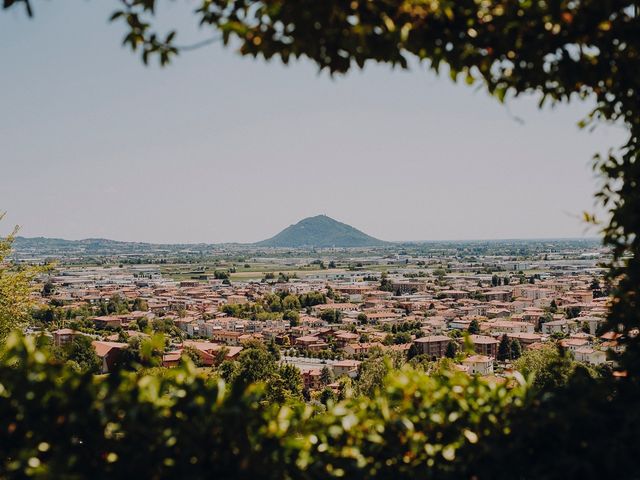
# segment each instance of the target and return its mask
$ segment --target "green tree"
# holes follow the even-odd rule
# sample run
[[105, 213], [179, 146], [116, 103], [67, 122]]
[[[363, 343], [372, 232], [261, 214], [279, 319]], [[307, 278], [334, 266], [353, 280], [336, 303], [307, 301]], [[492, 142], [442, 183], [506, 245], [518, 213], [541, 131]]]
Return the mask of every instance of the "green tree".
[[234, 383], [239, 371], [239, 367], [238, 362], [231, 360], [225, 360], [218, 366], [218, 372], [220, 376], [226, 383], [230, 384]]
[[456, 357], [457, 351], [457, 345], [454, 341], [450, 341], [447, 345], [445, 352], [445, 357], [450, 359], [454, 359]]
[[300, 371], [296, 366], [285, 364], [278, 369], [278, 376], [282, 379], [284, 387], [288, 393], [288, 398], [301, 398], [302, 392], [302, 387], [303, 383]]
[[299, 320], [300, 316], [298, 312], [294, 310], [288, 310], [284, 312], [283, 316], [283, 320], [289, 321], [292, 328], [299, 325]]
[[43, 285], [41, 292], [42, 297], [48, 297], [52, 295], [55, 291], [55, 286], [51, 280], [47, 280]]
[[323, 405], [327, 406], [330, 402], [332, 403], [337, 401], [337, 396], [334, 391], [330, 388], [329, 387], [325, 387], [320, 393], [318, 397], [318, 399]]
[[509, 339], [506, 334], [502, 335], [498, 348], [497, 355], [497, 360], [502, 361], [506, 361], [511, 359], [512, 357], [511, 343]]
[[276, 361], [273, 355], [264, 348], [251, 348], [243, 350], [239, 355], [238, 364], [238, 369], [235, 377], [236, 381], [244, 385], [260, 381], [267, 381], [276, 373]]
[[320, 317], [321, 319], [330, 323], [339, 323], [341, 319], [342, 315], [340, 311], [335, 309], [326, 309], [321, 312]]
[[387, 272], [383, 272], [381, 275], [380, 285], [379, 286], [380, 290], [392, 292], [393, 290], [393, 286], [391, 281], [388, 277], [388, 276]]
[[532, 377], [534, 386], [538, 389], [551, 391], [559, 388], [565, 386], [568, 382], [575, 368], [575, 364], [565, 352], [561, 352], [555, 345], [545, 345], [543, 348], [526, 350], [519, 359], [514, 362], [514, 368], [522, 373], [526, 377]]
[[516, 338], [511, 341], [510, 350], [511, 355], [511, 359], [516, 360], [520, 358], [522, 354], [522, 347], [520, 341]]
[[294, 399], [298, 400], [302, 399], [302, 379], [299, 371], [297, 367], [290, 365], [284, 365], [279, 368], [275, 374], [269, 377], [266, 381], [266, 397], [268, 401], [272, 403], [283, 404]]
[[296, 311], [301, 309], [301, 304], [297, 296], [295, 295], [287, 295], [282, 301], [282, 308], [285, 310], [296, 310]]
[[470, 323], [468, 329], [469, 334], [478, 334], [480, 333], [480, 329], [478, 321], [475, 319], [473, 319]]
[[138, 297], [133, 300], [132, 309], [134, 311], [147, 311], [149, 310], [148, 303], [145, 299]]
[[416, 344], [412, 343], [407, 352], [407, 360], [411, 360], [421, 354]]
[[326, 365], [322, 367], [320, 379], [323, 385], [327, 385], [333, 382], [334, 378], [333, 371]]
[[[45, 268], [19, 265], [12, 262], [9, 258], [18, 229], [17, 227], [5, 238], [0, 238], [0, 344], [11, 330], [24, 327], [30, 319], [30, 313], [34, 304], [31, 295], [33, 288], [32, 283], [37, 275], [42, 272]], [[6, 214], [0, 212], [0, 222]]]
[[202, 367], [202, 358], [198, 350], [191, 346], [185, 346], [182, 351], [182, 356], [187, 358], [193, 362], [196, 367]]
[[74, 362], [83, 371], [91, 373], [100, 373], [102, 366], [102, 361], [97, 355], [92, 343], [91, 338], [83, 335], [77, 335], [63, 348], [65, 357], [67, 361]]

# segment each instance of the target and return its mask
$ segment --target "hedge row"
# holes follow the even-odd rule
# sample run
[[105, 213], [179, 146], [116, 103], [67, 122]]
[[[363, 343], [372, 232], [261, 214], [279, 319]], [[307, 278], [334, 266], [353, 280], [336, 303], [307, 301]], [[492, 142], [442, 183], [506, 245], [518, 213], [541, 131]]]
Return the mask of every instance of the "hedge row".
[[447, 373], [432, 377], [408, 368], [393, 373], [377, 396], [348, 398], [323, 410], [303, 403], [267, 404], [261, 384], [238, 388], [200, 377], [189, 362], [163, 376], [127, 372], [95, 377], [54, 362], [30, 340], [13, 334], [1, 353], [0, 374], [0, 478], [248, 478], [255, 479], [384, 478], [405, 479], [519, 478], [634, 478], [632, 466], [637, 454], [638, 414], [627, 411], [628, 400], [638, 400], [636, 386], [604, 385], [579, 374], [565, 391], [535, 395], [522, 380], [514, 379], [508, 387], [459, 373]]

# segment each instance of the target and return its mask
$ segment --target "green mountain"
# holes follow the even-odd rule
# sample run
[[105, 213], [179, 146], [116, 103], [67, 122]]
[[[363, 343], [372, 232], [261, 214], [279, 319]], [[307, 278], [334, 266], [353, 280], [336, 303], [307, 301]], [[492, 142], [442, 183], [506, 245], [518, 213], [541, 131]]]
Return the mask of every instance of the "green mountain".
[[357, 247], [380, 246], [388, 243], [370, 236], [346, 224], [337, 221], [325, 215], [319, 215], [312, 217], [306, 218], [295, 224], [288, 227], [273, 237], [254, 244], [260, 247], [292, 248], [311, 247], [323, 248], [328, 247]]

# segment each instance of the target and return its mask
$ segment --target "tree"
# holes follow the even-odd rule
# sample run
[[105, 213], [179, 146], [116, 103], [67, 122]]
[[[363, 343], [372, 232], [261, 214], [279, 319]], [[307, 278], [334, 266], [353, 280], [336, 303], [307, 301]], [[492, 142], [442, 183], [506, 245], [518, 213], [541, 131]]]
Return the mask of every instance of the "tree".
[[575, 363], [571, 360], [566, 352], [562, 352], [554, 345], [546, 345], [542, 348], [538, 349], [529, 349], [523, 353], [521, 357], [514, 363], [514, 368], [520, 372], [526, 377], [531, 376], [535, 387], [540, 390], [551, 391], [563, 386], [567, 384], [575, 368]]
[[326, 309], [321, 312], [320, 317], [321, 319], [330, 323], [336, 323], [340, 322], [342, 314], [339, 310], [331, 309]]
[[238, 362], [231, 360], [225, 360], [218, 366], [218, 372], [220, 376], [225, 382], [229, 384], [233, 384], [238, 374], [239, 367]]
[[284, 312], [283, 316], [283, 320], [291, 322], [290, 323], [290, 327], [294, 327], [299, 325], [299, 320], [300, 316], [298, 312], [294, 310], [288, 310]]
[[516, 360], [520, 358], [522, 354], [522, 349], [520, 341], [516, 338], [512, 339], [510, 347], [511, 359]]
[[331, 388], [327, 387], [325, 387], [320, 393], [318, 397], [318, 399], [323, 405], [327, 406], [330, 402], [334, 402], [338, 399], [335, 393]]
[[41, 291], [41, 295], [44, 297], [48, 297], [52, 295], [55, 291], [55, 286], [52, 281], [48, 280], [43, 284], [43, 286]]
[[[34, 304], [30, 295], [33, 290], [32, 283], [36, 276], [46, 268], [40, 267], [17, 265], [9, 259], [15, 237], [18, 231], [17, 227], [5, 238], [0, 238], [0, 343], [4, 340], [10, 331], [25, 326], [30, 317], [30, 311]], [[0, 212], [0, 222], [6, 214]]]
[[411, 334], [408, 332], [398, 332], [394, 337], [393, 342], [396, 344], [405, 344], [411, 342], [412, 338]]
[[214, 270], [214, 278], [218, 280], [229, 280], [229, 275], [228, 271], [218, 270]]
[[213, 364], [217, 366], [221, 365], [226, 359], [226, 358], [229, 353], [229, 348], [225, 346], [221, 346], [215, 353], [214, 355]]
[[135, 311], [148, 311], [149, 309], [147, 301], [143, 298], [137, 297], [134, 301], [132, 306], [132, 310]]
[[299, 369], [292, 365], [285, 364], [278, 368], [274, 374], [266, 380], [267, 385], [266, 392], [267, 399], [272, 403], [282, 404], [293, 399], [298, 400], [302, 399], [302, 380]]
[[360, 324], [367, 324], [368, 322], [368, 318], [366, 314], [362, 312], [358, 314], [357, 319]]
[[322, 384], [326, 386], [327, 385], [333, 382], [334, 377], [333, 372], [327, 365], [323, 366], [323, 367], [321, 371], [320, 380]]
[[202, 367], [202, 358], [198, 350], [191, 346], [185, 346], [182, 351], [182, 356], [188, 358], [193, 362], [196, 367]]
[[502, 335], [498, 348], [497, 355], [497, 359], [500, 361], [506, 361], [512, 359], [511, 352], [511, 343], [509, 339], [506, 334]]
[[98, 373], [101, 371], [102, 361], [97, 355], [92, 343], [91, 338], [83, 335], [77, 335], [63, 348], [65, 359], [68, 361], [74, 362], [83, 371], [91, 373]]
[[391, 281], [388, 277], [388, 276], [387, 272], [383, 272], [381, 275], [380, 286], [379, 285], [380, 290], [392, 292], [393, 290], [393, 286]]
[[276, 372], [276, 361], [271, 353], [269, 353], [265, 347], [260, 348], [251, 348], [243, 350], [239, 355], [238, 364], [238, 369], [236, 373], [235, 380], [243, 385], [247, 385], [259, 381], [267, 381]]
[[407, 360], [410, 360], [416, 357], [420, 354], [420, 352], [416, 344], [412, 343], [407, 352]]
[[301, 309], [301, 305], [299, 300], [297, 296], [295, 295], [287, 295], [282, 301], [282, 308], [285, 310], [296, 310], [296, 311]]
[[450, 341], [447, 345], [445, 352], [445, 357], [450, 359], [454, 359], [456, 357], [457, 351], [457, 345], [454, 341]]
[[480, 329], [478, 321], [475, 319], [473, 319], [470, 323], [468, 328], [468, 332], [471, 334], [478, 334], [480, 333]]
[[355, 383], [355, 389], [358, 394], [364, 395], [369, 397], [373, 396], [382, 385], [385, 377], [391, 368], [390, 361], [382, 355], [376, 355], [368, 358], [360, 364], [357, 377]]
[[267, 350], [274, 360], [276, 361], [280, 360], [281, 354], [280, 349], [273, 339], [268, 342], [267, 346]]
[[286, 390], [290, 393], [290, 397], [300, 398], [302, 391], [302, 378], [300, 372], [298, 368], [292, 365], [284, 364], [279, 369], [278, 374], [282, 379]]
[[117, 366], [128, 370], [136, 370], [140, 368], [152, 368], [160, 365], [165, 347], [165, 338], [163, 334], [155, 334], [148, 338], [143, 338], [139, 336], [130, 337], [127, 343], [127, 347], [121, 351], [118, 361]]

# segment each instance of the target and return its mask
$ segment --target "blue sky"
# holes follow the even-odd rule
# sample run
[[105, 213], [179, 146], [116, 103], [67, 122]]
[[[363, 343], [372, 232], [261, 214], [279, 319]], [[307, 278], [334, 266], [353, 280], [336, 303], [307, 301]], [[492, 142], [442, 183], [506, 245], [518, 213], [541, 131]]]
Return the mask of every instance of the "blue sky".
[[[387, 240], [561, 237], [591, 235], [579, 218], [583, 210], [594, 210], [593, 194], [598, 187], [590, 168], [592, 154], [621, 144], [626, 133], [618, 127], [603, 127], [590, 134], [575, 126], [589, 109], [588, 103], [565, 105], [539, 112], [534, 98], [517, 99], [504, 107], [481, 91], [436, 77], [417, 64], [409, 71], [395, 70], [376, 64], [334, 79], [304, 60], [289, 66], [242, 57], [218, 44], [182, 55], [169, 68], [144, 67], [138, 57], [120, 46], [123, 29], [106, 21], [117, 1], [70, 1], [36, 3], [36, 17], [29, 21], [19, 8], [0, 14], [0, 209], [9, 211], [1, 230], [20, 223], [22, 235], [71, 238], [102, 237], [124, 240], [167, 242], [258, 241], [307, 216], [323, 213]], [[178, 26], [180, 44], [209, 36], [190, 27], [189, 2], [166, 2], [160, 14]]]

